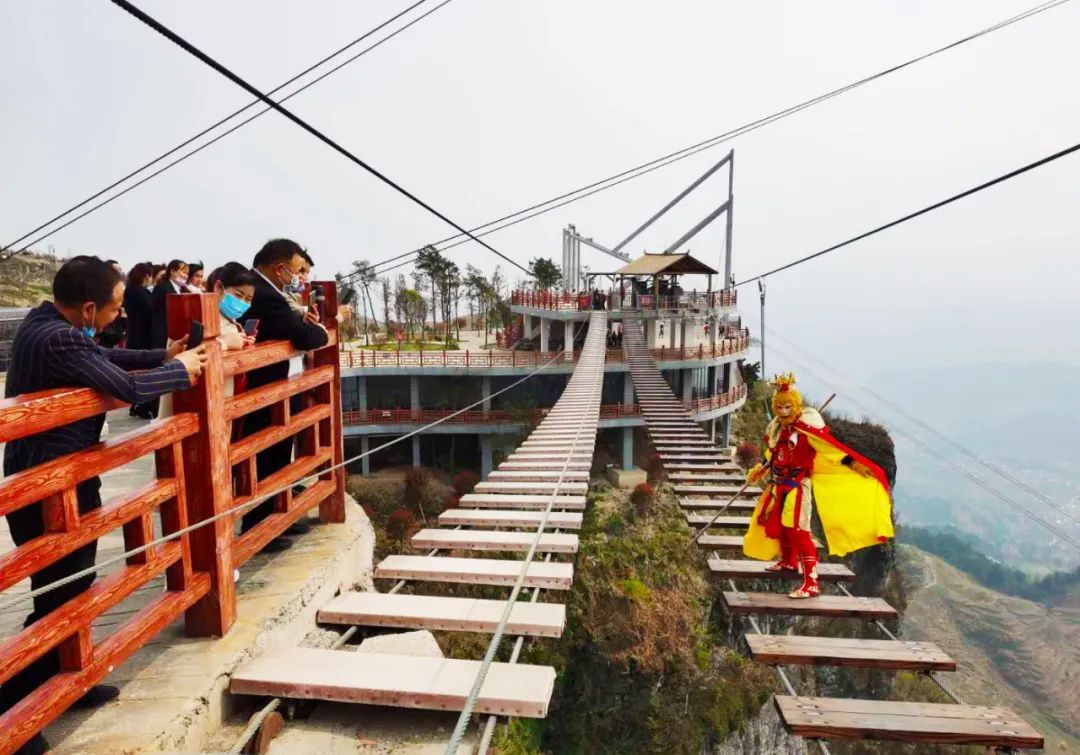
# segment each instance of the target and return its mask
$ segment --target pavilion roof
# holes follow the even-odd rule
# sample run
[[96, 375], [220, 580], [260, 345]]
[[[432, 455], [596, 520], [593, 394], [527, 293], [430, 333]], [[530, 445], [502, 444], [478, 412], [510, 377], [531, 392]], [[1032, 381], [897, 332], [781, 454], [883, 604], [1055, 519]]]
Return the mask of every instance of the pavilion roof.
[[615, 274], [622, 275], [718, 274], [718, 271], [687, 254], [651, 254], [647, 253], [617, 270]]

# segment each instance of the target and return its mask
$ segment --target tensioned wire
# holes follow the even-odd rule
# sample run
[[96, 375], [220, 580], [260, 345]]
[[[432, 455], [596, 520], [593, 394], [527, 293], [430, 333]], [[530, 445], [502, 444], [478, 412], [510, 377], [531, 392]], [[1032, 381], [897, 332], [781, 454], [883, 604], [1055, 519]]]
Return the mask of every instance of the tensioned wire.
[[552, 358], [536, 369], [507, 386], [473, 403], [446, 416], [422, 426], [367, 451], [283, 485], [250, 501], [232, 507], [213, 516], [108, 559], [68, 576], [20, 595], [0, 604], [0, 612], [20, 603], [61, 587], [96, 572], [101, 568], [123, 561], [128, 558], [175, 539], [218, 520], [239, 513], [282, 493], [300, 483], [312, 480], [369, 456], [446, 422], [463, 413], [482, 405], [485, 401], [508, 391], [530, 379], [561, 359], [566, 350], [564, 343], [564, 348], [554, 354]]
[[[1054, 524], [1038, 514], [1029, 510], [996, 488], [924, 442], [917, 436], [892, 423], [888, 423], [866, 404], [853, 397], [847, 397], [849, 401], [890, 430], [904, 437], [933, 458], [946, 465], [1021, 514], [1034, 521], [1078, 550], [1080, 550], [1080, 541], [1058, 529]], [[766, 348], [775, 352], [781, 357], [797, 367], [801, 371], [813, 377], [831, 390], [831, 380], [768, 343]], [[856, 382], [848, 378], [847, 382], [857, 387]], [[837, 374], [843, 374], [834, 368], [830, 368]]]
[[[534, 205], [473, 228], [474, 232], [530, 212], [557, 202], [561, 203], [506, 224], [485, 233], [476, 235], [480, 236], [512, 226], [570, 203], [615, 186], [692, 155], [715, 146], [756, 128], [792, 115], [802, 110], [880, 78], [969, 42], [1030, 17], [1063, 4], [1070, 0], [1050, 0], [960, 39], [944, 46], [940, 47], [874, 74], [823, 94], [750, 122], [739, 127], [647, 162], [600, 180], [591, 183]], [[162, 155], [128, 176], [118, 181], [53, 219], [50, 223], [59, 219], [109, 190], [140, 171], [150, 166], [189, 143], [216, 126], [232, 117], [229, 117]], [[406, 257], [414, 256], [417, 252], [413, 250], [378, 262], [373, 267], [397, 260]], [[200, 147], [152, 175], [151, 178], [176, 164], [200, 151], [204, 147]], [[285, 86], [336, 55], [343, 50], [339, 51], [303, 72], [281, 86]], [[50, 224], [46, 223], [16, 240], [11, 244], [17, 243], [33, 233]], [[342, 67], [338, 66], [304, 87], [310, 86]], [[458, 234], [433, 243], [437, 245], [458, 238], [462, 235]], [[37, 243], [60, 229], [56, 228], [31, 243]], [[92, 208], [89, 212], [79, 216], [80, 218], [108, 203], [111, 199]], [[403, 27], [382, 41], [388, 40], [405, 29]], [[416, 6], [410, 7], [390, 20], [396, 19]], [[112, 198], [117, 198], [130, 190], [133, 186]], [[359, 55], [345, 62], [354, 61]], [[601, 185], [615, 181], [606, 187]], [[449, 248], [458, 244], [453, 244], [443, 248]], [[392, 269], [403, 266], [396, 264]], [[148, 178], [135, 185], [141, 185]], [[577, 194], [582, 194], [575, 198], [570, 198]], [[30, 245], [26, 245], [23, 250], [28, 249]], [[433, 11], [428, 11], [422, 18]], [[235, 128], [225, 133], [231, 133]], [[292, 94], [281, 101], [293, 96]], [[411, 26], [414, 21], [405, 27]], [[271, 93], [278, 91], [279, 87]], [[60, 227], [66, 227], [69, 223]]]
[[[590, 410], [582, 415], [559, 476], [509, 597], [506, 601], [502, 615], [485, 653], [476, 677], [461, 711], [445, 751], [446, 755], [456, 755], [486, 677], [502, 639], [513, 608], [516, 603], [554, 505], [575, 449], [588, 424], [595, 435], [599, 414], [599, 402], [603, 385], [604, 343], [602, 339], [606, 331], [602, 332], [591, 314], [588, 339], [593, 340], [592, 344], [586, 342], [578, 364], [587, 368], [592, 374], [575, 372], [562, 395], [567, 397], [576, 378], [581, 385], [585, 376], [592, 379], [592, 385], [580, 390], [589, 390]], [[606, 314], [600, 313], [602, 321], [606, 324]], [[590, 347], [594, 353], [589, 353]]]
[[[111, 190], [194, 142], [258, 103], [256, 99], [204, 129], [61, 213], [14, 240], [2, 249], [8, 249], [57, 221], [62, 219]], [[245, 120], [115, 195], [74, 218], [26, 244], [19, 252], [26, 252], [29, 248], [124, 195], [170, 168], [200, 152], [207, 147], [267, 112], [269, 108]], [[268, 94], [274, 94], [353, 47], [421, 5], [428, 0], [419, 0], [398, 13], [271, 90]], [[284, 97], [281, 101], [287, 100], [380, 46], [447, 4], [450, 0], [445, 1], [404, 25], [374, 44], [368, 47]]]
[[[718, 135], [550, 199], [473, 228], [473, 232], [498, 224], [504, 224], [475, 235], [482, 236], [507, 228], [652, 172], [785, 118], [895, 72], [1065, 3], [1070, 0], [1050, 0], [958, 40], [856, 81], [747, 123]], [[384, 273], [410, 264], [419, 251], [413, 250], [373, 263], [365, 272], [404, 258], [410, 259], [379, 271]], [[444, 243], [441, 252], [467, 242], [468, 238], [445, 244], [461, 237], [456, 235], [431, 243], [433, 247]], [[509, 222], [504, 222], [521, 215], [525, 216]], [[344, 276], [348, 279], [357, 274], [351, 273]]]
[[1037, 489], [1013, 476], [1006, 470], [938, 430], [927, 422], [912, 414], [903, 407], [847, 376], [812, 354], [770, 328], [765, 328], [768, 335], [779, 339], [791, 348], [819, 365], [853, 388], [861, 391], [894, 411], [986, 469], [1031, 495], [1075, 524], [1080, 525], [1080, 519], [1067, 511], [1055, 501]]

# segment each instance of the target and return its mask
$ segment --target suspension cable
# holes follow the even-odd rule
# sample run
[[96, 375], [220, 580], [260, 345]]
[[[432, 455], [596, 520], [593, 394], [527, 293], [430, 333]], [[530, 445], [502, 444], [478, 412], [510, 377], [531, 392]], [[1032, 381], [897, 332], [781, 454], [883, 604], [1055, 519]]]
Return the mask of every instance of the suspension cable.
[[[1024, 516], [1032, 520], [1076, 549], [1080, 551], [1080, 541], [1062, 531], [1046, 518], [1026, 508], [1007, 495], [958, 464], [952, 459], [926, 444], [921, 439], [892, 423], [887, 423], [881, 418], [876, 416], [876, 412], [864, 403], [855, 398], [848, 398], [852, 403], [867, 413], [868, 418], [875, 418], [884, 426], [900, 435], [940, 462], [947, 465], [976, 485], [1000, 500]], [[770, 344], [768, 348], [831, 389], [829, 379]]]
[[[78, 203], [12, 241], [1, 249], [10, 249], [34, 234], [72, 213], [128, 180], [194, 142], [258, 103], [256, 99], [217, 121], [179, 144], [144, 164]], [[274, 94], [366, 39], [421, 5], [428, 0], [419, 0], [398, 13], [271, 90], [268, 94]], [[19, 252], [23, 252], [79, 219], [116, 199], [169, 168], [195, 154], [224, 136], [255, 119], [249, 118], [212, 141], [185, 155], [149, 177], [137, 183], [65, 224], [28, 243]], [[316, 79], [281, 100], [289, 99], [326, 76], [392, 38], [434, 11], [429, 11], [420, 17]]]
[[485, 242], [474, 236], [466, 229], [338, 143], [226, 67], [154, 19], [127, 0], [110, 0], [116, 5], [182, 49], [257, 98], [344, 157], [459, 232], [466, 235], [494, 254], [531, 276], [531, 271]]
[[566, 348], [564, 343], [564, 348], [553, 355], [548, 361], [520, 379], [463, 408], [384, 443], [326, 468], [315, 471], [294, 481], [282, 485], [245, 503], [239, 504], [177, 531], [125, 552], [38, 588], [14, 597], [0, 605], [0, 612], [20, 603], [31, 599], [97, 572], [101, 568], [123, 561], [130, 557], [182, 536], [225, 517], [241, 513], [290, 489], [301, 482], [312, 480], [362, 459], [382, 450], [395, 445], [436, 426], [440, 425], [465, 412], [482, 405], [486, 400], [502, 394], [523, 383], [543, 371], [562, 358]]
[[[754, 120], [718, 135], [544, 201], [473, 228], [474, 233], [491, 226], [498, 226], [477, 235], [482, 236], [504, 229], [606, 190], [682, 160], [783, 119], [871, 82], [886, 76], [1063, 4], [1070, 0], [1050, 0], [955, 41], [838, 88]], [[413, 250], [390, 257], [373, 264], [372, 268], [407, 258], [409, 259], [380, 272], [386, 272], [409, 264], [418, 251]], [[460, 234], [433, 242], [434, 247], [445, 243], [440, 252], [467, 242], [469, 238], [446, 244], [460, 238]]]

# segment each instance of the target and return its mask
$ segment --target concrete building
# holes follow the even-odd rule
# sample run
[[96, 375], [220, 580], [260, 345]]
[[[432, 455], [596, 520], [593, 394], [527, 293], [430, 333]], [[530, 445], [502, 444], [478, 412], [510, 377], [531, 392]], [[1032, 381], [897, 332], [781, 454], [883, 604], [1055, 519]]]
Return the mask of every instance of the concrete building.
[[[597, 303], [589, 292], [514, 291], [510, 309], [522, 317], [521, 338], [515, 347], [472, 351], [364, 351], [347, 353], [341, 369], [344, 436], [346, 443], [365, 451], [399, 437], [403, 442], [363, 460], [363, 474], [380, 465], [410, 463], [414, 466], [477, 466], [485, 479], [502, 450], [512, 448], [559, 396], [568, 379], [587, 328], [588, 310]], [[607, 354], [600, 426], [602, 443], [611, 451], [612, 461], [626, 470], [634, 465], [634, 429], [645, 424], [637, 410], [633, 387], [618, 339], [622, 317], [633, 311], [643, 318], [646, 339], [665, 377], [696, 418], [726, 443], [730, 432], [730, 415], [746, 401], [739, 365], [750, 347], [749, 334], [738, 325], [735, 291], [682, 292], [677, 283], [682, 274], [713, 276], [717, 272], [686, 254], [646, 255], [607, 275], [605, 301], [611, 338]], [[446, 421], [404, 440], [406, 434], [440, 418]], [[455, 415], [456, 411], [479, 401], [477, 408]]]

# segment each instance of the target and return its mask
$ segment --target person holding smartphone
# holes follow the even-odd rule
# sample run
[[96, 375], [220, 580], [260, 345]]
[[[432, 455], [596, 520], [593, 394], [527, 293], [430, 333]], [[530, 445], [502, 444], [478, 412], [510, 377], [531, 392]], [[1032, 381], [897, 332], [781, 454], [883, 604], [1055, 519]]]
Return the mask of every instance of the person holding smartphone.
[[[236, 350], [255, 345], [255, 335], [246, 333], [240, 322], [246, 313], [254, 296], [256, 275], [242, 264], [235, 262], [229, 262], [214, 271], [207, 280], [208, 290], [218, 298], [219, 322], [219, 332], [218, 341], [222, 347], [222, 351]], [[171, 395], [162, 396], [158, 416], [164, 417], [172, 415], [172, 406]], [[234, 395], [234, 378], [230, 377], [225, 380], [224, 395], [228, 397]]]

